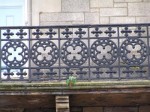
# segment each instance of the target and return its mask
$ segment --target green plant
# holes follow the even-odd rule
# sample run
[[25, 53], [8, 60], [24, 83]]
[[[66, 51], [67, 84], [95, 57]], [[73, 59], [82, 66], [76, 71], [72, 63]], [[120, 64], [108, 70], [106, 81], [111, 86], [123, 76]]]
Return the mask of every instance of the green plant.
[[76, 81], [77, 80], [75, 76], [69, 76], [69, 77], [66, 81], [66, 82], [69, 87], [73, 87], [71, 86], [75, 85]]

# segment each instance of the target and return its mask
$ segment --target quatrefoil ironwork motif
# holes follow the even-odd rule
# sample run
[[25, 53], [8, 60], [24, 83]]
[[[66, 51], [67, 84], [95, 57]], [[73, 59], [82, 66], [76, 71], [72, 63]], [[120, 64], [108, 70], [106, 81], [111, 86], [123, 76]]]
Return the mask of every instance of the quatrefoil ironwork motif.
[[91, 58], [95, 64], [96, 62], [96, 64], [101, 66], [105, 65], [105, 66], [113, 64], [116, 60], [117, 58], [117, 47], [115, 43], [111, 40], [107, 39], [99, 39], [95, 41], [91, 46]]
[[71, 66], [80, 66], [85, 63], [88, 57], [88, 52], [86, 44], [78, 39], [74, 39], [74, 40], [69, 41], [71, 40], [65, 42], [63, 45], [61, 49], [61, 56], [62, 60], [66, 65]]
[[41, 40], [43, 41], [37, 41], [32, 47], [32, 59], [34, 63], [38, 66], [42, 66], [47, 67], [51, 66], [57, 61], [58, 57], [58, 49], [56, 45], [51, 41], [45, 40]]
[[10, 41], [12, 42], [8, 42], [3, 46], [2, 51], [2, 59], [5, 64], [6, 65], [10, 67], [20, 67], [24, 65], [28, 60], [28, 49], [27, 47], [23, 42], [19, 41]]
[[147, 55], [147, 49], [146, 45], [141, 39], [135, 38], [131, 38], [126, 40], [122, 43], [121, 48], [121, 58], [125, 63], [130, 65], [139, 64], [143, 63], [146, 59]]

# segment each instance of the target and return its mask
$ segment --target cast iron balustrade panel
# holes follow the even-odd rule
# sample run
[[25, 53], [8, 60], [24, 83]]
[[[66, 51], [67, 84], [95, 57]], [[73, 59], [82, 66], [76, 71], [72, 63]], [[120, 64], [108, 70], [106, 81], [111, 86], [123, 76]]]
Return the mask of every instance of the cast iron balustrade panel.
[[0, 27], [0, 66], [0, 73], [1, 71], [0, 80], [3, 81], [62, 81], [67, 79], [70, 75], [76, 76], [78, 81], [104, 80], [115, 80], [150, 79], [150, 33], [150, 24], [119, 24], [117, 25], [85, 25], [63, 26], [38, 26], [36, 27], [32, 26], [26, 27], [22, 26], [16, 27]]

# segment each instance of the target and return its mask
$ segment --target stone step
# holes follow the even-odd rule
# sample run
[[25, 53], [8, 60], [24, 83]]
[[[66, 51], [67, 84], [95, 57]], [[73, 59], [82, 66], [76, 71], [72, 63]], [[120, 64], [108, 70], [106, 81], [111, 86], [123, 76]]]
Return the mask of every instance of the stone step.
[[69, 96], [57, 96], [55, 97], [56, 103], [56, 112], [69, 112], [70, 111], [69, 104]]

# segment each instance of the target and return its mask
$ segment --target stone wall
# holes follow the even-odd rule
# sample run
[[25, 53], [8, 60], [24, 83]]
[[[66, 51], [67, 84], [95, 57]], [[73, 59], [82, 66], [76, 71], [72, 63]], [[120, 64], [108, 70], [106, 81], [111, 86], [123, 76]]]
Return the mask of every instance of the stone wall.
[[136, 106], [138, 107], [85, 107], [81, 108], [81, 107], [72, 108], [71, 112], [149, 112], [150, 110], [150, 106], [138, 106], [140, 107]]
[[[148, 104], [147, 106], [143, 106], [131, 107], [71, 107], [70, 112], [150, 112], [150, 107]], [[55, 109], [53, 108], [39, 108], [33, 109], [35, 108], [30, 109], [16, 108], [12, 109], [14, 108], [8, 109], [10, 108], [5, 109], [7, 108], [2, 108], [1, 110], [0, 108], [0, 112], [55, 112]]]
[[32, 25], [59, 25], [86, 24], [106, 24], [125, 23], [146, 23], [150, 22], [150, 13], [149, 15], [150, 9], [150, 0], [32, 0]]

